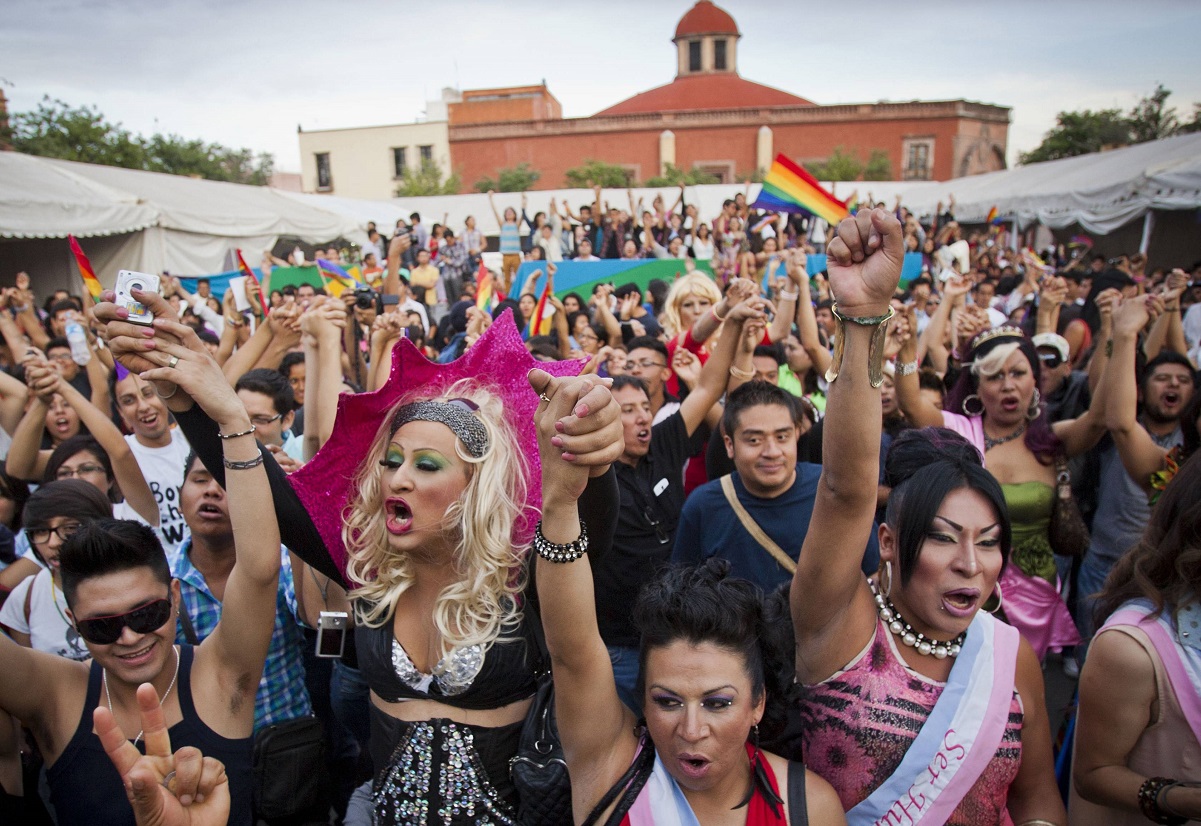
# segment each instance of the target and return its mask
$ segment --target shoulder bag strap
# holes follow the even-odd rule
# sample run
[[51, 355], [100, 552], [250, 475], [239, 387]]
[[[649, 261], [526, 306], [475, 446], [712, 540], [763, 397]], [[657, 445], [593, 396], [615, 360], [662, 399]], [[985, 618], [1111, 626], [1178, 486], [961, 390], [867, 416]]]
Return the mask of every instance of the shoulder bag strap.
[[788, 762], [788, 801], [790, 826], [808, 826], [808, 819], [805, 782], [806, 778], [806, 770], [803, 763], [792, 761]]
[[[24, 612], [26, 627], [31, 629], [31, 602], [33, 590], [33, 582], [32, 579], [26, 592], [24, 602]], [[53, 587], [52, 589], [52, 599], [54, 599]]]
[[733, 483], [731, 474], [721, 478], [721, 486], [726, 498], [743, 526], [750, 534], [775, 560], [782, 567], [791, 575], [796, 572], [796, 564], [762, 529], [754, 520], [738, 499]]
[[179, 615], [180, 620], [183, 626], [184, 635], [189, 645], [196, 646], [200, 644], [199, 640], [191, 621], [185, 605], [181, 599]]

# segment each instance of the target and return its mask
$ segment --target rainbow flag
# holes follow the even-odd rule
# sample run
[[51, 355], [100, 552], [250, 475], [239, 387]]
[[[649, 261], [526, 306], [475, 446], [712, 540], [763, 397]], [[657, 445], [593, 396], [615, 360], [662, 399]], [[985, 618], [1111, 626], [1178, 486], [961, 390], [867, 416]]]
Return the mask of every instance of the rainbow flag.
[[89, 260], [76, 239], [73, 235], [68, 235], [69, 245], [78, 265], [85, 288], [92, 297], [95, 303], [100, 303], [103, 286], [97, 277]]
[[1003, 222], [999, 215], [998, 209], [995, 205], [990, 208], [986, 218], [986, 223], [993, 225], [999, 225]]
[[259, 296], [262, 310], [265, 315], [270, 311], [270, 305], [265, 295], [261, 284], [251, 268], [248, 266], [243, 257], [240, 248], [235, 250], [239, 273], [247, 278], [249, 283], [253, 286]]
[[831, 225], [835, 225], [849, 214], [846, 204], [836, 198], [822, 187], [810, 174], [783, 154], [778, 154], [763, 182], [761, 191], [752, 208], [794, 213], [807, 212], [821, 218]]
[[497, 288], [495, 280], [491, 271], [486, 266], [482, 260], [476, 278], [476, 307], [491, 314], [499, 303], [505, 299], [503, 292]]
[[544, 317], [546, 304], [551, 291], [551, 280], [548, 276], [546, 283], [532, 315], [527, 330], [528, 336], [543, 335], [549, 334], [551, 327], [551, 320], [549, 316]]
[[322, 258], [318, 258], [316, 261], [319, 274], [326, 278], [336, 281], [345, 288], [358, 289], [365, 287], [359, 280], [342, 268]]
[[778, 216], [776, 213], [769, 213], [766, 214], [752, 226], [750, 232], [753, 234], [758, 234], [766, 227], [772, 224], [777, 220]]
[[859, 201], [857, 191], [854, 191], [846, 202], [846, 207], [849, 215], [855, 215], [859, 208]]
[[1091, 249], [1093, 245], [1093, 241], [1090, 237], [1083, 235], [1074, 235], [1070, 238], [1068, 246], [1071, 247], [1079, 247]]

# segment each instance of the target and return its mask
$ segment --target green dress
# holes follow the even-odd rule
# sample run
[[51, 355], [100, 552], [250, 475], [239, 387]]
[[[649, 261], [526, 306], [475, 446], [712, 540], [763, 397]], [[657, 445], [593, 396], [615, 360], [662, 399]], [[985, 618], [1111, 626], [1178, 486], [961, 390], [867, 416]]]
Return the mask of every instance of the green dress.
[[1031, 481], [1015, 484], [1005, 484], [1001, 485], [1008, 508], [1012, 529], [1012, 549], [1009, 561], [1027, 575], [1040, 578], [1053, 585], [1057, 582], [1057, 570], [1052, 549], [1049, 540], [1049, 529], [1055, 493], [1055, 487], [1037, 481]]

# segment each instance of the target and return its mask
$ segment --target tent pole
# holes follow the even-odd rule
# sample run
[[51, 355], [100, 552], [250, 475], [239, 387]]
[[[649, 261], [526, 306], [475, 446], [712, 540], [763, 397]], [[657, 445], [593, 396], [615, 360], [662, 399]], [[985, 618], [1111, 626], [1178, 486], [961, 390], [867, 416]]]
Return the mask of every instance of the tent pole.
[[1144, 224], [1142, 237], [1139, 250], [1145, 257], [1148, 253], [1149, 245], [1155, 222], [1153, 210], [1148, 209], [1144, 218]]

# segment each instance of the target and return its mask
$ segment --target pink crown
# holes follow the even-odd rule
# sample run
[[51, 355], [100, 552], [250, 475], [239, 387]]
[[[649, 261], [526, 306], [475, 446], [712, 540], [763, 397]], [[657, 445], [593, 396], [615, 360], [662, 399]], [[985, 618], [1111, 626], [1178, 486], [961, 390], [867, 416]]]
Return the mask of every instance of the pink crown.
[[[385, 385], [370, 393], [341, 395], [332, 437], [309, 463], [288, 478], [323, 540], [333, 562], [344, 573], [347, 554], [342, 538], [342, 514], [354, 493], [353, 479], [362, 462], [378, 460], [367, 453], [388, 412], [401, 398], [417, 399], [433, 397], [455, 381], [468, 377], [498, 395], [519, 441], [518, 450], [528, 458], [531, 476], [528, 482], [527, 504], [535, 509], [541, 505], [540, 463], [533, 417], [538, 401], [525, 376], [536, 366], [556, 376], [577, 376], [585, 363], [577, 360], [538, 362], [527, 350], [515, 324], [511, 310], [506, 310], [461, 358], [444, 365], [431, 362], [408, 339], [401, 339], [394, 348], [390, 375]], [[532, 538], [534, 523], [523, 518], [515, 525], [513, 543], [523, 544]]]

